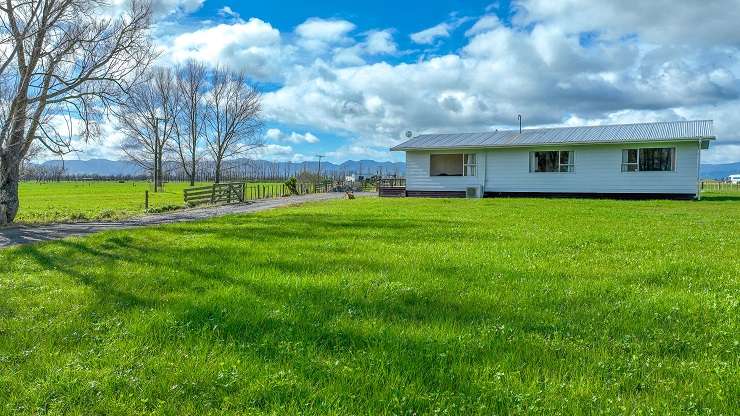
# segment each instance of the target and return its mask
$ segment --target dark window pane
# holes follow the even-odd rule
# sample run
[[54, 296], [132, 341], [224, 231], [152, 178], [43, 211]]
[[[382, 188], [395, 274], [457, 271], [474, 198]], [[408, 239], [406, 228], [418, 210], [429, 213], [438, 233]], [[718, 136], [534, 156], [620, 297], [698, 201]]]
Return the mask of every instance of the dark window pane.
[[548, 152], [534, 152], [536, 172], [559, 172], [558, 153], [560, 152], [554, 151]]
[[672, 163], [673, 159], [673, 148], [646, 148], [644, 149], [640, 149], [639, 166], [639, 171], [672, 171], [673, 169]]
[[564, 152], [560, 152], [560, 164], [563, 165], [568, 165], [569, 163], [570, 157], [570, 153], [572, 152], [562, 151]]

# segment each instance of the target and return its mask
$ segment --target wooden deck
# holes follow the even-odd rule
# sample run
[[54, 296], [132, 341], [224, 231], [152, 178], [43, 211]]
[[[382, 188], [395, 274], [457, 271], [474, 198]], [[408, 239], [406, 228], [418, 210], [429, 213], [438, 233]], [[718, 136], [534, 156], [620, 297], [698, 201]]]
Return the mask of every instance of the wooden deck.
[[406, 197], [406, 180], [401, 178], [389, 178], [385, 179], [381, 179], [378, 184], [378, 193], [379, 197]]

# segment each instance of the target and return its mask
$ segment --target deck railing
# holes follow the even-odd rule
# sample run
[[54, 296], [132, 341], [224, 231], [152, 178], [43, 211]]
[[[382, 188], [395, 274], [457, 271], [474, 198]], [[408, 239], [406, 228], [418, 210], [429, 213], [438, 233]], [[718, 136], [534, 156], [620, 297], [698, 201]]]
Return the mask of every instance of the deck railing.
[[406, 197], [406, 178], [384, 178], [379, 180], [378, 185], [378, 195], [381, 197]]

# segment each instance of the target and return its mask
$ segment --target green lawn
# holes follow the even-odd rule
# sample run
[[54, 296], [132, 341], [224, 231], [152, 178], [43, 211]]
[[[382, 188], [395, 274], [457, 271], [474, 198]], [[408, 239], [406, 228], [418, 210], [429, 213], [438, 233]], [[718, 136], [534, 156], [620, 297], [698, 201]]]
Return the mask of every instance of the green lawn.
[[[189, 187], [189, 183], [175, 182], [165, 184], [164, 192], [153, 193], [151, 183], [143, 181], [128, 181], [121, 183], [114, 181], [95, 181], [91, 182], [49, 182], [45, 183], [29, 182], [22, 182], [19, 190], [21, 205], [16, 221], [22, 223], [42, 223], [99, 220], [115, 220], [145, 214], [145, 191], [149, 189], [149, 205], [152, 210], [168, 210], [184, 206], [183, 189]], [[199, 183], [195, 186], [204, 186], [209, 184]], [[257, 184], [248, 184], [253, 189]], [[269, 185], [264, 182], [259, 185]]]
[[117, 232], [0, 251], [0, 413], [41, 414], [227, 414], [231, 413], [308, 414], [598, 414], [740, 414], [740, 196], [717, 195], [700, 202], [513, 199], [471, 200], [375, 199], [342, 200], [199, 222]]

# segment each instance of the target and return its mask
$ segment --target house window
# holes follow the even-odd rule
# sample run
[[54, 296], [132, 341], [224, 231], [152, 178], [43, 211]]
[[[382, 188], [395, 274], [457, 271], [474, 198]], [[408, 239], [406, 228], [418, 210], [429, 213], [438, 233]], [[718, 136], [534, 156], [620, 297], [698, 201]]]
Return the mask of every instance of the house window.
[[476, 154], [464, 154], [463, 159], [464, 157], [464, 176], [477, 176], [477, 171]]
[[622, 172], [663, 171], [674, 171], [675, 148], [642, 148], [640, 149], [623, 149], [622, 156]]
[[430, 176], [476, 176], [477, 172], [476, 154], [432, 154], [430, 157]]
[[574, 151], [539, 151], [530, 153], [530, 172], [574, 172]]

